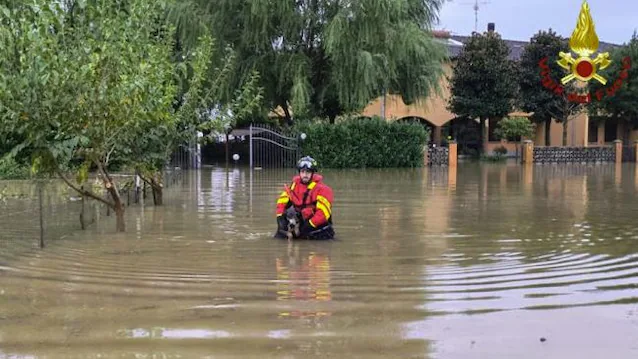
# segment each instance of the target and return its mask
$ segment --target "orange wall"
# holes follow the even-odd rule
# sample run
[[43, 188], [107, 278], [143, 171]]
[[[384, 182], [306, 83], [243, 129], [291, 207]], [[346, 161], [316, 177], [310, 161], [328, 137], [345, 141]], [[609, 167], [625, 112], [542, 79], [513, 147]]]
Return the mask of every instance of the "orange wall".
[[[385, 96], [385, 117], [389, 120], [394, 120], [406, 117], [419, 117], [424, 119], [435, 126], [442, 126], [457, 116], [446, 109], [450, 96], [449, 83], [446, 78], [451, 76], [453, 72], [450, 64], [444, 64], [444, 71], [446, 75], [440, 79], [441, 90], [441, 94], [431, 96], [425, 101], [411, 105], [405, 105], [400, 96], [394, 95], [389, 95]], [[586, 146], [588, 123], [588, 119], [587, 115], [583, 113], [570, 121], [568, 130], [567, 143], [568, 146]], [[384, 97], [382, 96], [374, 100], [362, 110], [362, 115], [367, 116], [383, 116], [382, 110]], [[550, 133], [552, 146], [561, 146], [563, 125], [552, 121]], [[535, 145], [545, 145], [544, 139], [545, 135], [544, 124], [538, 124], [536, 135], [534, 139]], [[489, 146], [490, 151], [501, 144], [501, 142], [491, 142]], [[527, 114], [520, 112], [512, 112], [509, 116], [526, 116]], [[638, 132], [634, 137], [638, 140]]]
[[[453, 119], [455, 115], [446, 109], [448, 100], [450, 96], [449, 83], [446, 76], [451, 76], [452, 72], [452, 67], [448, 64], [444, 64], [444, 70], [445, 76], [442, 77], [439, 83], [441, 88], [441, 94], [430, 96], [427, 100], [418, 102], [411, 105], [406, 105], [399, 95], [389, 95], [385, 96], [385, 116], [387, 120], [398, 119], [405, 117], [419, 117], [425, 119], [432, 124], [436, 126], [441, 126]], [[362, 115], [367, 116], [383, 116], [382, 110], [384, 97], [382, 96], [374, 100], [362, 110]]]

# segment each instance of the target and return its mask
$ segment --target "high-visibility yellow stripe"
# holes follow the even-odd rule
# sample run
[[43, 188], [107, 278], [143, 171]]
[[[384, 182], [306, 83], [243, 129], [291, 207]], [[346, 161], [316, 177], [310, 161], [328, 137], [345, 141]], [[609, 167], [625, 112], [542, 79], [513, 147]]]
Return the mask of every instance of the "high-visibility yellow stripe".
[[309, 220], [309, 224], [314, 228], [316, 228], [316, 225], [311, 221], [313, 220]]
[[308, 189], [311, 190], [315, 187], [317, 183], [316, 182], [312, 182], [308, 185]]
[[331, 203], [323, 196], [319, 195], [318, 194], [317, 199], [318, 202], [323, 204], [326, 208], [331, 209]]
[[329, 209], [324, 205], [320, 202], [318, 202], [317, 205], [317, 209], [321, 210], [326, 218], [327, 219], [329, 219], [331, 214]]
[[286, 191], [282, 191], [279, 198], [278, 197], [277, 204], [285, 204], [289, 202], [289, 198], [287, 193]]

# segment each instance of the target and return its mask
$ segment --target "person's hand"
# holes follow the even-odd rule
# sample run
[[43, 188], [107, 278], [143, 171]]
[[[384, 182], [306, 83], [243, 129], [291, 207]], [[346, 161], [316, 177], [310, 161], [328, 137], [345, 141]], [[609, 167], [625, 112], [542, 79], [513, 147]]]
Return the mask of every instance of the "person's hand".
[[307, 220], [303, 220], [300, 225], [300, 232], [301, 236], [307, 235], [308, 234], [314, 230], [314, 229]]

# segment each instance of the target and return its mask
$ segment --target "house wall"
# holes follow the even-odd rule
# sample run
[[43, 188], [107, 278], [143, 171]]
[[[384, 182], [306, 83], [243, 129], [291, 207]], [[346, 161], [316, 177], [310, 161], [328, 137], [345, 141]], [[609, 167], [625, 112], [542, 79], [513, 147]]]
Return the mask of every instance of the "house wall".
[[[442, 126], [457, 116], [447, 110], [447, 102], [450, 97], [450, 86], [447, 77], [452, 75], [452, 69], [450, 64], [444, 64], [444, 70], [445, 76], [442, 76], [439, 82], [441, 90], [440, 94], [434, 94], [425, 100], [409, 105], [405, 104], [399, 95], [392, 95], [380, 96], [365, 107], [361, 114], [365, 116], [380, 116], [390, 120], [400, 119], [406, 117], [419, 117], [427, 121], [434, 126]], [[384, 99], [385, 101], [385, 114], [384, 111]]]

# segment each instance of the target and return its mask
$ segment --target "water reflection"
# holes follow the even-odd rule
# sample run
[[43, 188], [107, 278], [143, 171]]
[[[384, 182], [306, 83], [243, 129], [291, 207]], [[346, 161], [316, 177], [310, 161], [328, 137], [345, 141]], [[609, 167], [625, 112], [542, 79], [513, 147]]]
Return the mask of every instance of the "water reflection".
[[[340, 357], [345, 354], [368, 358], [405, 357], [450, 358], [487, 357], [591, 357], [595, 354], [629, 358], [635, 351], [635, 343], [638, 264], [636, 214], [638, 210], [638, 168], [632, 164], [573, 166], [462, 163], [457, 168], [325, 170], [325, 180], [335, 191], [334, 215], [340, 241], [274, 241], [274, 203], [283, 184], [295, 173], [291, 170], [204, 169], [186, 174], [183, 184], [168, 190], [165, 206], [128, 209], [131, 233], [113, 235], [112, 226], [104, 225], [62, 240], [42, 251], [0, 253], [0, 348], [17, 357], [77, 358], [104, 357], [209, 357], [211, 341], [218, 357]], [[598, 342], [605, 351], [594, 348], [596, 327], [606, 328]]]
[[[280, 317], [321, 317], [331, 315], [330, 311], [314, 309], [307, 303], [331, 301], [332, 297], [330, 286], [330, 259], [328, 255], [320, 253], [310, 252], [309, 254], [300, 256], [299, 251], [300, 246], [291, 244], [288, 249], [288, 254], [285, 258], [279, 257], [275, 261], [277, 276], [277, 300], [289, 303], [290, 310], [286, 310], [279, 313]], [[297, 302], [307, 302], [302, 304]]]

